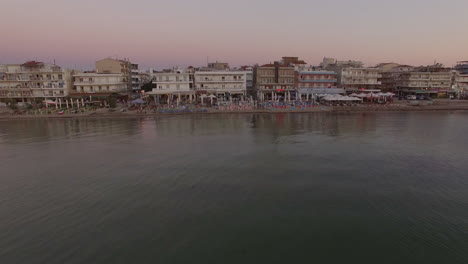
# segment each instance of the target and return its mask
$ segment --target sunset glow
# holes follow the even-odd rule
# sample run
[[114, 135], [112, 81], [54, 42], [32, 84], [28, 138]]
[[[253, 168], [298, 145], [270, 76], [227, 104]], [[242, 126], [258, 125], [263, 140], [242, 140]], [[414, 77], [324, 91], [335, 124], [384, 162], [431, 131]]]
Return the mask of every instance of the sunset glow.
[[138, 1], [104, 0], [97, 1], [85, 0], [76, 1], [68, 0], [16, 0], [3, 2], [0, 12], [0, 33], [2, 37], [0, 63], [19, 63], [33, 59], [49, 62], [55, 61], [65, 67], [91, 69], [95, 61], [104, 57], [129, 58], [140, 64], [142, 68], [158, 68], [174, 66], [203, 65], [209, 60], [227, 61], [233, 66], [258, 63], [267, 63], [284, 56], [299, 56], [311, 64], [317, 64], [325, 57], [362, 60], [368, 65], [384, 62], [395, 62], [414, 65], [432, 64], [435, 60], [451, 67], [456, 61], [468, 59], [468, 35], [464, 33], [468, 22], [468, 1], [405, 0], [385, 1], [360, 0], [354, 1], [335, 0], [329, 1], [294, 0], [288, 1], [256, 0], [221, 1], [205, 0], [142, 0]]

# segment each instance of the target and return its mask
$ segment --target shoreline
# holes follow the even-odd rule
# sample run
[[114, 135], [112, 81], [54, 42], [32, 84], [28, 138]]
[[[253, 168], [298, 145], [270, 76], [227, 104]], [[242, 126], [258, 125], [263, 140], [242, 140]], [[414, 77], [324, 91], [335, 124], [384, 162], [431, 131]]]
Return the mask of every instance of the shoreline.
[[461, 106], [460, 105], [454, 106], [445, 105], [437, 106], [382, 106], [360, 107], [338, 107], [320, 106], [315, 108], [303, 110], [269, 110], [263, 109], [259, 110], [217, 111], [216, 110], [205, 112], [191, 112], [169, 113], [161, 113], [157, 112], [153, 113], [121, 112], [93, 112], [81, 114], [67, 114], [59, 115], [55, 114], [41, 115], [33, 115], [27, 114], [23, 115], [8, 113], [0, 114], [0, 121], [16, 120], [20, 119], [24, 120], [39, 119], [55, 119], [106, 118], [135, 118], [144, 117], [167, 116], [196, 115], [238, 114], [269, 114], [292, 113], [377, 113], [400, 112], [436, 112], [459, 111], [468, 111], [468, 104]]

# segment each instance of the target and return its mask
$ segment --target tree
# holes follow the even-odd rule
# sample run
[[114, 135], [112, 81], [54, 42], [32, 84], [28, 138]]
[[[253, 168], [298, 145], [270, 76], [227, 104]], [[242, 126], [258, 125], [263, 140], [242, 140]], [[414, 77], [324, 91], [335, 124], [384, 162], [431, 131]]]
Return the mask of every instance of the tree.
[[142, 90], [146, 91], [144, 92], [148, 92], [152, 91], [152, 89], [156, 87], [153, 87], [153, 84], [151, 81], [147, 83], [146, 83], [142, 86]]
[[111, 96], [109, 99], [109, 105], [111, 108], [115, 108], [117, 105], [117, 101], [115, 97]]

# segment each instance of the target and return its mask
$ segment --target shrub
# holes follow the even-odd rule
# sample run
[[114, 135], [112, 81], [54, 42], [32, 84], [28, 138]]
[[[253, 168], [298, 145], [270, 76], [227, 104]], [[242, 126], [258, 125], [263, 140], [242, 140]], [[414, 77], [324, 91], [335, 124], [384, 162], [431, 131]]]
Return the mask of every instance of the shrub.
[[109, 100], [109, 105], [111, 108], [115, 108], [117, 106], [117, 102], [116, 98], [112, 97], [110, 97]]

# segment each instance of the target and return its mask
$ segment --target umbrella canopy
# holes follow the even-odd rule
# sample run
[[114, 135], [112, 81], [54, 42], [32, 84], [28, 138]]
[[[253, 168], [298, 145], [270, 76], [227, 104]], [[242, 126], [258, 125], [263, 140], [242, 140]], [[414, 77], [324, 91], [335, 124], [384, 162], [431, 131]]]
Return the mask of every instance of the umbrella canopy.
[[136, 99], [130, 102], [132, 104], [145, 104], [145, 103], [141, 98], [137, 98], [139, 99]]
[[55, 105], [58, 103], [51, 100], [46, 100], [42, 102], [46, 103], [44, 104], [50, 104]]

